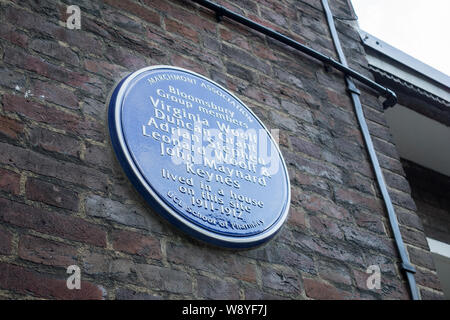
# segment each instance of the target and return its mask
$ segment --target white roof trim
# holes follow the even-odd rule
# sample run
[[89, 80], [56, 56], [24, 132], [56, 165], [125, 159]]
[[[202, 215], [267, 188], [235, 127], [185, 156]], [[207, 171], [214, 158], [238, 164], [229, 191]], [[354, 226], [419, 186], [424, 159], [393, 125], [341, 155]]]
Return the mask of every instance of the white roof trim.
[[379, 39], [363, 30], [359, 30], [360, 36], [364, 44], [374, 50], [402, 64], [428, 78], [440, 84], [450, 88], [450, 77], [447, 75], [418, 60], [398, 49]]

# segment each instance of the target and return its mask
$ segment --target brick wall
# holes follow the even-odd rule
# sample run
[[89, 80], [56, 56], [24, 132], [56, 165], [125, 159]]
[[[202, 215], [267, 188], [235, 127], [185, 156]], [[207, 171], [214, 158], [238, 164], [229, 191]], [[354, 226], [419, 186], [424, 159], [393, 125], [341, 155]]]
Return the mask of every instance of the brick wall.
[[402, 159], [402, 163], [411, 186], [412, 196], [417, 206], [417, 211], [422, 221], [425, 231], [427, 237], [446, 243], [450, 243], [450, 177], [444, 175], [426, 168], [407, 160]]
[[[405, 279], [399, 270], [399, 260], [385, 212], [342, 75], [335, 71], [327, 71], [320, 63], [277, 42], [228, 20], [218, 23], [210, 11], [182, 0], [133, 0], [77, 1], [82, 11], [81, 30], [65, 29], [67, 1], [4, 0], [0, 2], [0, 173], [0, 298], [31, 298], [158, 299], [162, 298], [299, 299], [410, 299]], [[224, 250], [201, 243], [183, 234], [157, 216], [133, 189], [115, 159], [106, 128], [106, 100], [115, 83], [127, 74], [143, 66], [166, 64], [184, 67], [209, 77], [233, 91], [271, 128], [280, 128], [280, 146], [289, 168], [292, 187], [292, 201], [289, 219], [277, 237], [262, 247], [241, 251]], [[418, 268], [417, 279], [423, 299], [442, 297], [421, 224], [395, 147], [389, 134], [380, 102], [373, 93], [360, 86], [366, 116], [412, 260]], [[241, 1], [217, 1], [237, 12], [336, 58], [320, 2], [316, 0], [294, 1], [289, 0]], [[350, 66], [370, 76], [358, 34], [350, 25], [336, 21]], [[67, 265], [80, 265], [83, 280], [81, 290], [66, 289]], [[370, 290], [366, 287], [367, 267], [375, 264], [382, 268], [382, 290]], [[334, 15], [344, 17], [351, 14], [347, 1], [330, 1]]]

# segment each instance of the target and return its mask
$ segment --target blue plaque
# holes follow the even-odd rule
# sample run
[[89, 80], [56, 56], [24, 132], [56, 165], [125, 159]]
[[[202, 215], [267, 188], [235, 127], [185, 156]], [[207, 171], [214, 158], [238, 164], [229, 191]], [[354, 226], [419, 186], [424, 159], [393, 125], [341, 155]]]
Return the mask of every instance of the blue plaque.
[[111, 141], [119, 162], [134, 186], [154, 209], [173, 224], [196, 238], [224, 247], [243, 248], [255, 246], [268, 240], [279, 230], [287, 217], [290, 200], [290, 187], [287, 169], [279, 149], [273, 137], [251, 110], [239, 99], [221, 86], [201, 75], [184, 69], [168, 66], [154, 66], [141, 69], [124, 78], [115, 88], [109, 102], [108, 118]]

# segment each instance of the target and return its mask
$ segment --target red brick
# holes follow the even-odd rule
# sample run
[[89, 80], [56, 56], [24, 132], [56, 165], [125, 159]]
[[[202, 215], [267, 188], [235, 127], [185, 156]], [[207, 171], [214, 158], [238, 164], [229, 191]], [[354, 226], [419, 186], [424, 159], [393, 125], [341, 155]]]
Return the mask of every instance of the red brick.
[[304, 279], [305, 292], [307, 296], [314, 299], [325, 300], [338, 300], [349, 299], [353, 296], [351, 293], [338, 289], [332, 286], [322, 282], [312, 279]]
[[160, 15], [132, 1], [128, 0], [105, 0], [106, 3], [122, 10], [127, 11], [139, 17], [140, 17], [146, 21], [159, 26], [160, 24]]
[[47, 76], [52, 73], [48, 70], [52, 67], [42, 59], [31, 55], [13, 48], [6, 48], [4, 56], [4, 62], [9, 63], [21, 68], [34, 72], [43, 76]]
[[173, 3], [165, 0], [143, 0], [143, 3], [148, 6], [159, 10], [163, 12], [168, 12], [174, 5]]
[[0, 67], [0, 86], [3, 86], [17, 91], [18, 90], [22, 90], [23, 91], [26, 86], [26, 77], [24, 74], [10, 68], [5, 67], [7, 66], [4, 66]]
[[6, 62], [16, 66], [36, 73], [43, 76], [63, 83], [72, 87], [81, 89], [93, 95], [100, 96], [103, 94], [103, 89], [99, 88], [102, 84], [100, 81], [93, 76], [83, 74], [68, 68], [52, 64], [39, 57], [34, 56], [20, 50], [8, 47], [5, 49], [4, 60]]
[[399, 159], [398, 153], [396, 148], [394, 144], [385, 141], [377, 138], [373, 138], [373, 143], [376, 151], [380, 153], [382, 153], [391, 158], [395, 159]]
[[33, 236], [23, 235], [19, 241], [19, 257], [26, 260], [46, 265], [67, 267], [71, 265], [77, 264], [76, 256], [77, 254], [77, 249], [69, 245]]
[[415, 246], [425, 248], [423, 249], [428, 249], [428, 243], [425, 235], [422, 231], [418, 231], [413, 229], [406, 228], [402, 226], [400, 226], [400, 231], [402, 235], [404, 243], [411, 244]]
[[405, 281], [400, 281], [397, 279], [387, 278], [389, 279], [383, 278], [383, 273], [382, 276], [381, 282], [382, 288], [381, 292], [383, 299], [396, 300], [411, 300], [410, 292]]
[[187, 27], [184, 23], [185, 20], [183, 20], [183, 23], [170, 19], [166, 19], [165, 22], [167, 31], [176, 33], [189, 39], [197, 43], [199, 42], [198, 33], [198, 32], [189, 27]]
[[69, 48], [62, 45], [55, 41], [39, 39], [34, 39], [29, 43], [29, 48], [46, 55], [74, 66], [79, 66], [79, 59], [77, 55]]
[[351, 172], [355, 172], [361, 175], [370, 179], [374, 179], [373, 171], [370, 163], [364, 160], [356, 160], [339, 156], [339, 154], [335, 153], [327, 153], [327, 160], [335, 165]]
[[385, 234], [385, 230], [382, 218], [380, 215], [376, 215], [359, 211], [356, 211], [354, 214], [355, 222], [356, 220], [357, 225], [365, 229], [381, 234]]
[[415, 276], [418, 284], [432, 289], [441, 291], [442, 289], [441, 285], [440, 280], [436, 274], [426, 270], [422, 269], [417, 269]]
[[352, 279], [351, 274], [348, 267], [344, 264], [333, 262], [326, 260], [321, 260], [317, 263], [319, 264], [318, 269], [321, 278], [325, 280], [333, 282], [339, 284], [352, 285]]
[[111, 237], [113, 242], [113, 246], [115, 250], [122, 251], [147, 257], [154, 259], [161, 259], [161, 248], [160, 243], [158, 239], [152, 236], [148, 235], [143, 235], [133, 232], [122, 230], [114, 230]]
[[118, 288], [115, 295], [117, 301], [118, 300], [160, 300], [164, 299], [162, 297], [157, 295], [140, 292], [138, 292], [125, 288]]
[[75, 124], [73, 128], [67, 128], [77, 134], [101, 142], [105, 142], [105, 125], [103, 122], [99, 122], [95, 120], [91, 120], [85, 118]]
[[194, 10], [194, 5], [184, 1], [179, 3], [184, 7], [173, 5], [168, 6], [164, 13], [176, 20], [182, 21], [186, 21], [197, 29], [202, 32], [203, 31], [211, 33], [215, 33], [217, 24], [214, 17], [209, 10], [205, 13], [201, 8], [200, 11], [201, 16], [193, 12]]
[[443, 293], [438, 291], [434, 291], [421, 288], [420, 291], [421, 296], [422, 300], [447, 300]]
[[43, 128], [37, 127], [33, 127], [30, 131], [29, 135], [31, 144], [35, 147], [39, 147], [48, 151], [52, 152], [56, 152], [66, 156], [70, 156], [78, 158], [80, 157], [81, 149], [80, 140], [52, 131]]
[[78, 139], [39, 127], [33, 127], [29, 132], [29, 137], [31, 144], [35, 147], [39, 147], [51, 152], [56, 152], [64, 155], [78, 158], [80, 157], [81, 149], [80, 141]]
[[[277, 100], [264, 92], [258, 87], [252, 84], [255, 80], [257, 78], [256, 73], [246, 68], [236, 64], [231, 61], [227, 61], [225, 64], [226, 70], [226, 74], [220, 74], [217, 80], [223, 83], [229, 83], [225, 86], [232, 86], [236, 91], [239, 84], [247, 86], [245, 92], [243, 92], [244, 96], [257, 101], [260, 103], [267, 103], [267, 100], [273, 100], [274, 104], [273, 107], [279, 110], [279, 102], [276, 102]], [[267, 112], [263, 115], [261, 109], [257, 108], [251, 108], [260, 118], [262, 121], [267, 120]], [[233, 78], [229, 77], [233, 75]], [[278, 137], [273, 137], [276, 139]], [[244, 82], [240, 81], [243, 80]]]
[[[260, 7], [261, 16], [264, 18], [280, 27], [288, 28], [288, 23], [287, 19], [290, 18], [284, 13], [285, 12], [290, 12], [286, 10], [283, 10], [284, 12], [281, 12], [280, 7], [279, 5], [275, 10], [277, 11], [267, 9], [263, 6]], [[292, 16], [292, 12], [291, 14], [291, 19], [295, 18], [293, 17]]]
[[270, 74], [271, 72], [269, 63], [263, 60], [257, 58], [250, 53], [240, 48], [236, 48], [236, 47], [224, 44], [222, 47], [222, 51], [225, 56], [235, 61], [239, 61], [239, 63], [245, 66], [253, 68], [261, 72], [266, 74]]
[[234, 44], [243, 49], [251, 51], [251, 48], [246, 37], [239, 34], [239, 33], [222, 28], [221, 27], [220, 32], [221, 38], [225, 41], [230, 42], [228, 43]]
[[327, 88], [326, 91], [329, 101], [336, 106], [347, 106], [348, 109], [351, 105], [350, 99], [348, 95], [339, 93], [331, 89]]
[[183, 56], [176, 54], [175, 53], [172, 57], [172, 63], [176, 66], [188, 69], [201, 74], [206, 74], [206, 72], [203, 66], [199, 63], [193, 60], [187, 58]]
[[80, 268], [84, 274], [95, 275], [110, 276], [110, 266], [112, 258], [106, 254], [100, 252], [96, 252], [90, 249], [84, 252], [83, 253], [79, 260], [81, 263]]
[[389, 193], [393, 204], [397, 205], [410, 210], [415, 211], [417, 210], [415, 203], [411, 196], [409, 192], [407, 193], [393, 189], [389, 188]]
[[269, 293], [263, 291], [257, 287], [244, 286], [245, 298], [247, 300], [282, 300], [287, 298], [285, 297]]
[[342, 220], [350, 220], [350, 215], [347, 210], [335, 204], [335, 203], [328, 199], [312, 193], [308, 192], [303, 192], [293, 187], [292, 192], [292, 201], [298, 201], [299, 205], [308, 210], [315, 212], [321, 212], [329, 216]]
[[343, 237], [344, 237], [342, 232], [339, 228], [338, 224], [334, 222], [328, 218], [321, 218], [316, 216], [312, 216], [311, 218], [310, 216], [310, 222], [311, 230], [317, 234], [318, 235], [335, 237], [339, 239], [343, 239]]
[[315, 275], [317, 274], [314, 260], [309, 256], [305, 254], [305, 250], [279, 242], [273, 242], [261, 248], [248, 253], [249, 257], [253, 257], [257, 260], [265, 261], [274, 264], [286, 265], [296, 270]]
[[300, 138], [293, 136], [291, 139], [293, 150], [297, 152], [301, 152], [309, 156], [313, 157], [317, 159], [321, 159], [322, 149], [322, 148], [315, 144]]
[[[274, 68], [274, 71], [277, 78], [282, 82], [287, 85], [297, 89], [303, 89], [304, 85], [302, 80], [303, 78], [303, 74], [301, 74], [289, 68], [285, 69], [286, 68]], [[300, 111], [304, 111], [303, 110], [295, 108], [295, 105], [288, 110], [290, 112]], [[308, 119], [310, 123], [312, 121]], [[307, 110], [304, 112], [308, 112]]]
[[275, 269], [271, 267], [264, 267], [263, 265], [261, 275], [263, 286], [279, 292], [283, 292], [284, 294], [297, 295], [301, 292], [301, 287], [299, 277], [296, 273], [288, 269]]
[[402, 164], [401, 163], [398, 159], [394, 159], [383, 154], [379, 153], [377, 154], [380, 165], [382, 169], [386, 169], [403, 176], [405, 175]]
[[2, 115], [0, 115], [0, 133], [8, 137], [16, 140], [23, 132], [23, 129], [24, 125], [18, 121], [7, 117]]
[[55, 206], [75, 211], [79, 210], [78, 209], [78, 194], [72, 190], [38, 179], [29, 177], [26, 183], [26, 197], [30, 200], [38, 201], [46, 203]]
[[184, 271], [177, 270], [166, 267], [162, 267], [146, 263], [144, 264], [137, 264], [132, 267], [140, 276], [138, 279], [138, 284], [150, 288], [155, 288], [158, 290], [181, 294], [187, 294], [192, 293], [192, 283], [191, 276]]
[[358, 173], [349, 172], [347, 178], [346, 182], [346, 186], [357, 190], [370, 195], [375, 195], [374, 188], [374, 182], [372, 179], [365, 177], [362, 175]]
[[351, 141], [348, 137], [344, 137], [340, 138], [335, 137], [332, 142], [335, 147], [336, 153], [339, 157], [345, 161], [348, 159], [352, 161], [363, 161], [367, 160], [366, 152], [363, 146], [355, 141]]
[[[167, 246], [167, 257], [169, 261], [183, 265], [187, 265], [202, 270], [212, 272], [219, 274], [227, 274], [242, 280], [252, 282], [256, 282], [256, 269], [255, 265], [229, 252], [206, 250], [203, 248], [196, 246], [188, 246], [180, 244], [170, 243]], [[228, 266], [225, 269], [224, 266]]]
[[[313, 176], [316, 176], [337, 182], [342, 183], [343, 173], [341, 169], [331, 165], [328, 163], [324, 163], [316, 160], [312, 160], [308, 159], [302, 155], [295, 154], [290, 152], [286, 150], [283, 150], [283, 154], [287, 163], [287, 164], [291, 164], [299, 170], [307, 173]], [[284, 120], [290, 118], [283, 118]], [[349, 160], [345, 162], [350, 162]]]
[[296, 184], [301, 186], [303, 190], [311, 190], [322, 195], [327, 196], [329, 195], [329, 186], [325, 180], [318, 177], [309, 175], [304, 173], [297, 170], [289, 170], [289, 174], [292, 184]]
[[[424, 229], [421, 218], [414, 212], [411, 211], [400, 207], [395, 207], [395, 211], [397, 215], [398, 220], [400, 224], [405, 226], [423, 231]], [[419, 212], [421, 211], [419, 208]]]
[[[255, 100], [270, 106], [271, 107], [278, 109], [280, 108], [280, 103], [277, 97], [270, 93], [267, 93], [257, 86], [250, 84], [256, 79], [256, 75], [250, 70], [234, 64], [229, 62], [226, 64], [227, 68], [227, 72], [233, 74], [238, 77], [245, 80], [250, 82], [250, 83], [246, 90], [243, 94], [248, 97]], [[282, 133], [280, 131], [280, 136]]]
[[113, 165], [112, 162], [112, 157], [113, 155], [110, 149], [97, 145], [89, 143], [86, 143], [85, 160], [86, 162], [105, 168], [112, 169]]
[[106, 232], [100, 227], [92, 224], [82, 219], [43, 210], [28, 206], [23, 204], [0, 198], [0, 207], [3, 209], [0, 213], [0, 218], [3, 222], [25, 228], [27, 228], [51, 235], [61, 237], [66, 239], [78, 241], [102, 247], [106, 247]]
[[[142, 21], [133, 17], [130, 17], [126, 12], [120, 11], [115, 8], [104, 7], [102, 10], [102, 16], [103, 18], [101, 22], [103, 24], [104, 22], [106, 26], [110, 25], [114, 25], [117, 30], [128, 32], [127, 36], [133, 36], [138, 35], [138, 36], [142, 35], [145, 31], [145, 26], [143, 26]], [[110, 36], [115, 36], [111, 31]], [[116, 37], [118, 34], [116, 32]]]
[[413, 247], [407, 246], [407, 248], [411, 262], [412, 263], [416, 265], [420, 266], [433, 270], [435, 269], [434, 262], [432, 256], [432, 255], [428, 250], [418, 249]]
[[382, 204], [382, 201], [378, 199], [356, 191], [346, 188], [336, 187], [335, 190], [336, 200], [353, 205], [358, 207], [362, 207], [373, 211], [380, 212], [384, 212], [384, 208]]
[[105, 56], [114, 63], [124, 67], [129, 70], [130, 69], [134, 70], [146, 66], [146, 62], [143, 57], [130, 50], [123, 47], [118, 46], [108, 47], [107, 53], [106, 51]]
[[29, 11], [17, 8], [12, 6], [8, 6], [8, 7], [4, 9], [4, 16], [12, 25], [20, 27], [24, 29], [32, 30], [43, 33], [51, 34], [59, 25], [52, 23], [49, 19], [37, 14], [33, 13]]
[[370, 232], [366, 232], [365, 230], [361, 230], [352, 225], [342, 225], [340, 228], [344, 234], [345, 239], [347, 242], [354, 243], [361, 247], [366, 247], [378, 251], [382, 252], [387, 255], [390, 256], [394, 255], [396, 251], [392, 240], [386, 237], [381, 236]]
[[49, 124], [59, 128], [74, 127], [80, 120], [78, 117], [72, 114], [64, 112], [54, 108], [45, 106], [41, 104], [28, 100], [20, 96], [12, 95], [5, 95], [3, 102], [5, 111], [15, 112], [30, 119], [43, 123]]
[[[81, 53], [88, 53], [97, 55], [101, 56], [104, 52], [104, 46], [101, 40], [94, 37], [89, 33], [84, 31], [88, 31], [87, 27], [91, 19], [85, 15], [82, 18], [82, 29], [74, 31], [62, 26], [57, 26], [51, 29], [48, 33], [54, 38], [67, 43], [71, 46], [79, 48]], [[64, 5], [64, 9], [66, 8]]]
[[118, 75], [123, 73], [127, 71], [124, 67], [114, 64], [110, 63], [106, 61], [89, 59], [85, 59], [84, 66], [88, 71], [99, 74], [110, 79], [115, 79]]
[[291, 206], [290, 209], [288, 219], [288, 223], [298, 227], [303, 228], [306, 226], [305, 218], [305, 214], [303, 210], [296, 208]]
[[15, 27], [11, 25], [6, 23], [2, 23], [2, 28], [0, 28], [0, 37], [14, 44], [18, 45], [22, 47], [26, 47], [28, 40], [28, 36], [23, 33], [18, 31]]
[[198, 295], [203, 298], [210, 299], [239, 299], [239, 287], [234, 283], [220, 279], [215, 279], [209, 278], [205, 276], [198, 276], [197, 281], [197, 285]]
[[[313, 122], [313, 117], [307, 102], [303, 102], [302, 100], [293, 102], [283, 99], [281, 102], [282, 109], [286, 111], [290, 115], [294, 116], [300, 120], [312, 124]], [[297, 142], [298, 146], [299, 151], [312, 156], [319, 159], [323, 158], [323, 156], [318, 143], [313, 143], [306, 141], [303, 139], [298, 139], [301, 140]], [[290, 81], [294, 81], [295, 77], [288, 79]], [[294, 151], [296, 146], [293, 145]], [[301, 85], [301, 82], [296, 84]]]
[[36, 152], [19, 147], [6, 144], [0, 142], [0, 163], [12, 165], [18, 168], [34, 172], [46, 176], [48, 176], [79, 185], [97, 190], [105, 191], [107, 187], [107, 176], [96, 170], [69, 162], [59, 160], [40, 154]]
[[307, 252], [309, 251], [320, 256], [324, 256], [333, 260], [337, 260], [349, 264], [360, 266], [364, 266], [362, 249], [345, 241], [337, 239], [329, 239], [316, 236], [303, 234], [304, 233], [294, 232], [292, 239], [296, 246]]
[[254, 14], [250, 14], [249, 13], [248, 18], [266, 27], [274, 30], [283, 34], [285, 34], [287, 33], [285, 28], [282, 28], [266, 20], [259, 17]]
[[40, 273], [20, 266], [6, 263], [0, 263], [0, 270], [3, 270], [0, 274], [0, 288], [23, 294], [30, 294], [37, 297], [56, 299], [72, 300], [79, 299], [87, 300], [94, 299], [104, 299], [106, 292], [102, 287], [86, 281], [81, 281], [81, 286], [80, 290], [75, 289], [69, 290], [66, 283], [68, 274], [63, 273], [59, 276]]
[[[290, 19], [296, 19], [296, 15], [297, 15], [296, 11], [291, 9], [291, 7], [286, 5], [286, 3], [279, 1], [265, 1], [263, 5], [268, 8], [272, 9], [274, 11], [282, 14], [286, 17]], [[250, 2], [246, 5], [251, 7], [247, 9], [251, 11], [251, 8], [252, 8], [254, 4]]]
[[0, 254], [5, 255], [7, 255], [11, 253], [12, 247], [12, 234], [5, 228], [1, 226], [0, 227]]
[[78, 99], [73, 91], [53, 83], [38, 80], [34, 80], [32, 84], [34, 90], [33, 94], [41, 100], [48, 101], [62, 106], [71, 109], [79, 109], [78, 103]]
[[367, 121], [368, 128], [371, 135], [391, 143], [393, 143], [393, 139], [391, 134], [388, 128], [386, 127], [371, 121]]
[[17, 195], [20, 193], [20, 175], [14, 172], [4, 169], [0, 168], [0, 190]]

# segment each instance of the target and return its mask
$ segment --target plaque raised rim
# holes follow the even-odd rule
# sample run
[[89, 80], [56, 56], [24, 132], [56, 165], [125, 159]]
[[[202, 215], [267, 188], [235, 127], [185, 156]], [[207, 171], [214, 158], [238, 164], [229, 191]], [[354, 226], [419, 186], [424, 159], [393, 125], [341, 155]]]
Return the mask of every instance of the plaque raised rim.
[[[252, 110], [235, 95], [224, 87], [212, 80], [200, 74], [183, 68], [166, 65], [153, 65], [138, 70], [121, 79], [113, 88], [107, 101], [107, 118], [110, 137], [110, 141], [113, 147], [116, 156], [122, 168], [130, 181], [136, 189], [146, 201], [158, 214], [183, 231], [196, 238], [215, 245], [230, 248], [250, 248], [266, 242], [271, 238], [279, 231], [286, 220], [289, 212], [291, 195], [289, 174], [283, 157], [278, 145], [269, 131], [259, 118], [254, 114]], [[122, 129], [122, 119], [121, 114], [124, 95], [133, 79], [143, 73], [159, 69], [169, 69], [184, 72], [200, 78], [216, 86], [230, 95], [240, 103], [254, 118], [266, 132], [275, 146], [281, 161], [282, 167], [286, 175], [287, 191], [287, 196], [285, 200], [284, 207], [276, 222], [267, 229], [262, 232], [255, 235], [247, 236], [230, 236], [219, 234], [203, 228], [188, 220], [171, 208], [153, 189], [148, 183], [134, 162], [126, 143]]]

